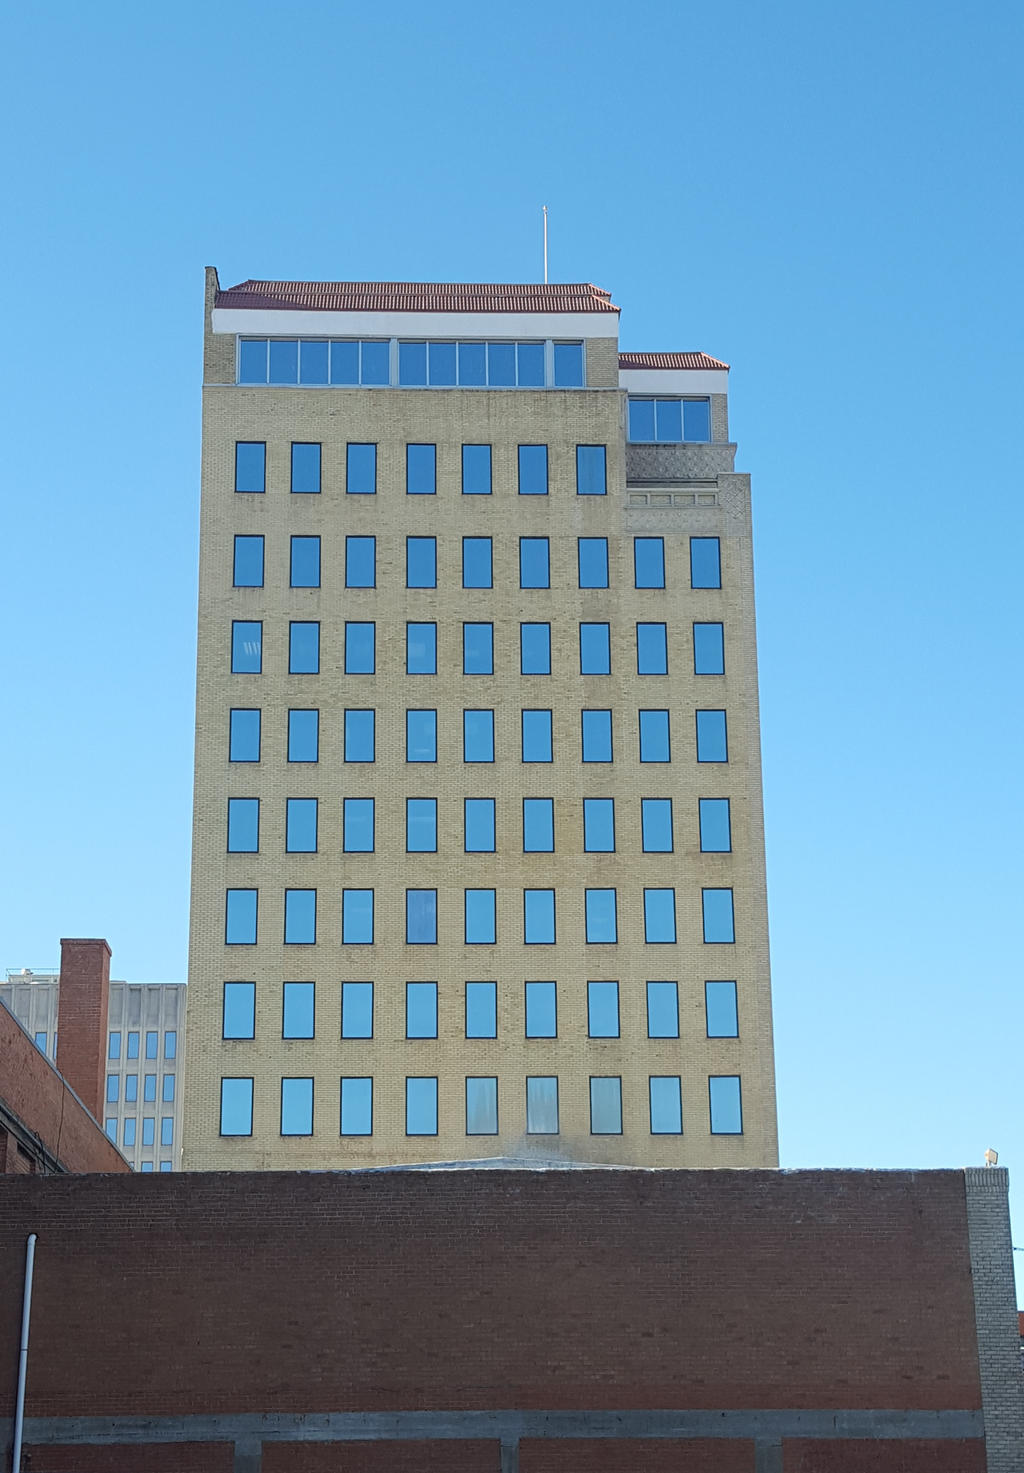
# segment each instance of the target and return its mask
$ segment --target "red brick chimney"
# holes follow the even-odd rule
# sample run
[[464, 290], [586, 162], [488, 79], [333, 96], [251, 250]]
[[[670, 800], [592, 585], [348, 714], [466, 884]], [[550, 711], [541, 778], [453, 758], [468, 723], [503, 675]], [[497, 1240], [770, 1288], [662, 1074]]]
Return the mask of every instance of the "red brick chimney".
[[104, 939], [62, 939], [58, 1015], [58, 1039], [57, 1068], [96, 1119], [102, 1122], [104, 1111], [108, 1022], [110, 947]]

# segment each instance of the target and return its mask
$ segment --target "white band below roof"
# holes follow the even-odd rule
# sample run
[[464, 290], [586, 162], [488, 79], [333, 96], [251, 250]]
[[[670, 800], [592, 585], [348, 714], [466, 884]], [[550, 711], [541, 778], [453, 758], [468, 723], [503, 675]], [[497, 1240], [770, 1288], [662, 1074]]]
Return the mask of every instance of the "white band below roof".
[[690, 369], [619, 369], [619, 386], [634, 395], [661, 396], [726, 394], [728, 390], [728, 370]]
[[212, 314], [212, 332], [260, 337], [309, 337], [382, 338], [399, 337], [453, 339], [557, 339], [618, 338], [618, 314], [535, 313], [393, 312], [355, 312], [214, 308]]

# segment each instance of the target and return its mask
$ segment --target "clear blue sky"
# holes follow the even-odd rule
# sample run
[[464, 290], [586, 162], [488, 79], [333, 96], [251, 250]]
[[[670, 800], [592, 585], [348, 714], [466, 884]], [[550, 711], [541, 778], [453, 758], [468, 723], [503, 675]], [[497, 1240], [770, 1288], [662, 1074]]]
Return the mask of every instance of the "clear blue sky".
[[216, 263], [225, 284], [248, 277], [520, 280], [540, 276], [540, 204], [550, 205], [552, 279], [594, 281], [615, 293], [625, 348], [702, 348], [730, 361], [738, 465], [754, 474], [762, 707], [782, 1149], [785, 1164], [979, 1165], [990, 1143], [1018, 1176], [1018, 1232], [1024, 1243], [1024, 1160], [1018, 1161], [1024, 1017], [1021, 981], [1021, 340], [1021, 7], [906, 0], [673, 3], [419, 4], [44, 4], [11, 11], [5, 37], [5, 290], [2, 688], [6, 834], [0, 883], [0, 966], [53, 964], [61, 934], [107, 935], [117, 975], [139, 980], [185, 976], [190, 825], [202, 266]]

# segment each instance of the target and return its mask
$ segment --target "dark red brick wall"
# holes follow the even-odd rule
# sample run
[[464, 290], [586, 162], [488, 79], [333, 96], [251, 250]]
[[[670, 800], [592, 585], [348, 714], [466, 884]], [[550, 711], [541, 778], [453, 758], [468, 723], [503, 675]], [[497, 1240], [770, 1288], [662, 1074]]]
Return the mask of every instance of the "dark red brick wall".
[[301, 1442], [268, 1443], [264, 1445], [261, 1473], [500, 1473], [500, 1445], [498, 1441], [466, 1440], [410, 1441], [397, 1441], [321, 1444]]
[[82, 1445], [47, 1446], [26, 1444], [24, 1449], [31, 1461], [27, 1466], [31, 1473], [143, 1473], [222, 1473], [232, 1473], [234, 1465], [234, 1446], [228, 1443], [137, 1444], [109, 1447]]
[[755, 1473], [755, 1454], [753, 1441], [725, 1439], [580, 1439], [576, 1440], [524, 1439], [520, 1444], [520, 1473]]
[[444, 1409], [979, 1408], [980, 1397], [963, 1178], [960, 1172], [495, 1171], [174, 1175], [0, 1179], [0, 1415], [10, 1414], [25, 1234], [38, 1232], [29, 1413], [35, 1416]]
[[987, 1465], [983, 1440], [820, 1440], [788, 1439], [783, 1441], [783, 1473], [985, 1473]]
[[103, 1115], [109, 1008], [109, 971], [111, 952], [107, 941], [100, 939], [61, 939], [57, 1067], [86, 1107], [99, 1120]]

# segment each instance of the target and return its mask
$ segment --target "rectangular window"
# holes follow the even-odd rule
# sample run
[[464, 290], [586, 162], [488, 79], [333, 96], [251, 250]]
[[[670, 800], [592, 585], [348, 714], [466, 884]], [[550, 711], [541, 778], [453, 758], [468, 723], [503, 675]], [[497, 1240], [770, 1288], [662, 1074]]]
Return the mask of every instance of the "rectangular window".
[[636, 627], [637, 641], [637, 668], [640, 675], [668, 675], [667, 646], [667, 632], [665, 623], [638, 622]]
[[462, 537], [462, 587], [468, 589], [491, 589], [493, 580], [492, 573], [492, 539], [488, 537]]
[[557, 1036], [557, 989], [555, 981], [526, 981], [525, 986], [525, 1037], [530, 1038], [553, 1038]]
[[176, 1030], [166, 1030], [164, 1037], [164, 1056], [165, 1060], [172, 1060], [176, 1058]]
[[168, 1147], [173, 1145], [173, 1117], [161, 1117], [161, 1132], [160, 1145]]
[[652, 1135], [682, 1135], [681, 1083], [679, 1076], [650, 1076], [649, 1082], [650, 1131]]
[[376, 444], [359, 443], [349, 443], [347, 447], [346, 462], [346, 494], [376, 494], [377, 448]]
[[646, 985], [647, 1005], [647, 1030], [649, 1038], [679, 1038], [678, 984], [673, 981], [648, 981]]
[[303, 443], [293, 442], [291, 446], [291, 481], [290, 488], [292, 494], [319, 494], [321, 490], [321, 445], [317, 443]]
[[342, 1077], [340, 1084], [340, 1136], [372, 1136], [372, 1118], [373, 1077]]
[[466, 709], [463, 713], [463, 760], [467, 763], [492, 763], [494, 759], [494, 710]]
[[298, 340], [271, 340], [269, 344], [269, 383], [274, 384], [294, 384], [298, 382]]
[[490, 495], [492, 491], [492, 446], [483, 444], [463, 444], [462, 449], [462, 495]]
[[437, 666], [437, 626], [435, 622], [406, 622], [406, 674], [436, 674]]
[[585, 675], [610, 675], [610, 627], [608, 623], [581, 622], [579, 626], [580, 672]]
[[432, 709], [409, 709], [406, 713], [406, 763], [434, 763], [437, 759], [437, 711]]
[[524, 798], [523, 803], [523, 852], [554, 852], [553, 798]]
[[465, 798], [464, 803], [464, 849], [466, 853], [495, 851], [495, 800], [491, 798]]
[[612, 761], [612, 714], [610, 709], [585, 709], [581, 712], [582, 760], [586, 763]]
[[[121, 1033], [118, 1031], [113, 1031], [108, 1034], [108, 1058], [114, 1060], [120, 1059], [121, 1055]], [[37, 1034], [36, 1037], [37, 1044], [40, 1036], [43, 1040], [42, 1048], [45, 1053], [45, 1047], [46, 1035], [45, 1032], [41, 1035]]]
[[584, 848], [586, 852], [615, 852], [614, 798], [584, 798], [583, 806]]
[[343, 802], [343, 853], [374, 853], [375, 831], [375, 800], [371, 798], [345, 798]]
[[465, 983], [465, 1038], [497, 1038], [496, 982], [470, 981]]
[[372, 536], [346, 536], [345, 588], [375, 588], [375, 558], [376, 538]]
[[138, 1096], [138, 1073], [130, 1073], [125, 1076], [125, 1090], [124, 1097], [126, 1102], [131, 1103], [137, 1102]]
[[315, 1038], [315, 1017], [317, 1013], [317, 989], [314, 982], [284, 982], [284, 995], [281, 1004], [281, 1038]]
[[253, 1124], [253, 1078], [221, 1078], [220, 1121], [220, 1136], [251, 1136]]
[[289, 627], [289, 673], [304, 674], [312, 674], [319, 673], [320, 645], [320, 625], [318, 621], [291, 621]]
[[436, 1039], [438, 1034], [438, 991], [436, 982], [406, 982], [406, 1039]]
[[535, 709], [523, 709], [521, 715], [522, 761], [551, 763], [552, 759], [552, 714], [551, 710]]
[[127, 1059], [137, 1059], [139, 1055], [140, 1034], [136, 1031], [129, 1031], [127, 1039]]
[[372, 889], [345, 889], [343, 893], [342, 910], [342, 944], [372, 945], [374, 940], [374, 893]]
[[635, 442], [679, 443], [683, 442], [706, 443], [710, 441], [710, 403], [709, 399], [634, 399], [630, 398], [628, 440]]
[[318, 803], [316, 798], [292, 798], [286, 800], [286, 853], [317, 853]]
[[106, 1078], [106, 1099], [108, 1103], [117, 1103], [119, 1096], [119, 1075], [115, 1073], [109, 1073]]
[[37, 1031], [34, 1035], [34, 1042], [36, 1047], [45, 1055], [47, 1051], [47, 1035], [46, 1031]]
[[406, 587], [411, 589], [416, 588], [437, 588], [436, 552], [436, 537], [411, 536], [406, 538]]
[[621, 1077], [590, 1077], [590, 1129], [592, 1135], [618, 1135], [622, 1133]]
[[373, 1037], [373, 1016], [374, 986], [372, 982], [366, 981], [358, 982], [342, 982], [341, 997], [341, 1038], [346, 1039], [369, 1039]]
[[548, 445], [531, 444], [518, 446], [518, 494], [523, 495], [548, 495]]
[[260, 535], [235, 535], [234, 540], [233, 571], [233, 587], [264, 587], [264, 537]]
[[362, 621], [345, 621], [344, 674], [375, 674], [375, 623]]
[[583, 344], [578, 342], [568, 342], [564, 343], [554, 342], [554, 383], [556, 387], [582, 387], [584, 383], [584, 359]]
[[231, 673], [261, 673], [262, 665], [262, 621], [242, 621], [234, 620], [232, 624]]
[[698, 762], [728, 762], [727, 722], [725, 710], [704, 709], [696, 711], [696, 742]]
[[156, 1098], [156, 1074], [150, 1074], [148, 1073], [144, 1075], [144, 1102], [155, 1102]]
[[691, 587], [695, 589], [720, 589], [721, 583], [720, 538], [716, 537], [690, 537], [690, 561]]
[[733, 892], [731, 888], [703, 888], [702, 895], [703, 939], [706, 944], [735, 943]]
[[535, 1076], [526, 1078], [526, 1110], [528, 1134], [558, 1134], [559, 1128], [558, 1095], [558, 1080], [556, 1076]]
[[436, 1077], [406, 1077], [406, 1136], [436, 1136], [438, 1129], [438, 1082]]
[[407, 495], [436, 495], [436, 446], [432, 444], [408, 444], [406, 448]]
[[123, 1132], [123, 1145], [126, 1147], [134, 1147], [136, 1143], [136, 1128], [137, 1124], [136, 1119], [133, 1117], [124, 1119]]
[[[142, 1146], [155, 1146], [155, 1118], [150, 1117], [142, 1119]], [[151, 1171], [152, 1169], [152, 1164], [148, 1163]]]
[[464, 935], [466, 944], [483, 945], [491, 945], [496, 943], [496, 893], [494, 889], [473, 889], [465, 889], [464, 898]]
[[229, 762], [259, 762], [261, 746], [261, 712], [259, 708], [231, 709], [229, 728]]
[[606, 447], [602, 445], [578, 445], [576, 452], [577, 495], [605, 495], [607, 490], [606, 467]]
[[406, 852], [411, 853], [435, 853], [437, 849], [437, 800], [433, 798], [406, 798]]
[[235, 451], [235, 484], [234, 488], [236, 493], [264, 493], [266, 488], [265, 470], [266, 466], [266, 444], [259, 442], [236, 442]]
[[699, 816], [700, 848], [702, 852], [731, 852], [730, 800], [725, 798], [700, 798], [699, 803]]
[[671, 799], [646, 798], [641, 800], [642, 834], [642, 848], [644, 853], [673, 853], [673, 820]]
[[550, 675], [551, 671], [550, 642], [550, 623], [520, 623], [521, 667], [521, 674]]
[[644, 909], [645, 943], [676, 943], [675, 896], [675, 888], [644, 888]]
[[712, 1134], [743, 1134], [742, 1116], [741, 1083], [739, 1076], [710, 1076], [709, 1083], [710, 1128]]
[[463, 673], [467, 675], [493, 674], [493, 625], [488, 623], [463, 622]]
[[695, 623], [693, 625], [694, 659], [694, 673], [706, 675], [724, 675], [724, 632], [722, 623]]
[[313, 1079], [309, 1077], [284, 1077], [281, 1081], [280, 1135], [285, 1136], [311, 1136], [313, 1132]]
[[639, 727], [640, 759], [642, 763], [668, 763], [671, 759], [669, 710], [648, 709], [639, 711]]
[[705, 986], [706, 1020], [706, 1029], [708, 1038], [738, 1037], [737, 985], [735, 981], [706, 981]]
[[578, 581], [580, 589], [600, 588], [605, 590], [609, 585], [609, 572], [608, 541], [607, 537], [578, 537]]
[[165, 1173], [173, 1171], [173, 1165], [171, 1161], [162, 1160], [159, 1164], [159, 1173]]
[[520, 589], [548, 589], [550, 585], [549, 539], [545, 537], [520, 537], [519, 542]]
[[399, 343], [399, 385], [404, 386], [426, 386], [428, 381], [427, 376], [427, 343], [420, 341], [404, 341]]
[[589, 981], [587, 985], [588, 1025], [588, 1036], [596, 1038], [616, 1038], [620, 1036], [619, 1006], [619, 982], [601, 981]]
[[585, 892], [585, 935], [587, 944], [615, 944], [617, 940], [617, 896], [615, 888], [587, 888]]
[[665, 570], [664, 539], [660, 537], [634, 537], [634, 580], [636, 589], [665, 589]]
[[375, 709], [357, 708], [344, 711], [344, 761], [348, 763], [371, 763], [375, 761]]
[[465, 1082], [466, 1092], [466, 1135], [498, 1135], [498, 1125], [497, 1077], [467, 1077]]
[[406, 889], [406, 944], [425, 944], [432, 945], [437, 943], [437, 891], [433, 889]]
[[222, 1023], [222, 1038], [227, 1039], [252, 1039], [255, 1035], [255, 982], [228, 982], [223, 984]]
[[228, 889], [226, 893], [225, 924], [225, 945], [255, 945], [257, 937], [257, 889]]
[[[154, 1059], [158, 1058], [158, 1030], [148, 1030], [145, 1036], [145, 1057], [148, 1059]], [[155, 1098], [155, 1094], [152, 1096], [147, 1095], [147, 1098]], [[155, 1076], [147, 1076], [147, 1080], [151, 1077], [155, 1079]]]
[[284, 940], [285, 944], [314, 945], [316, 940], [316, 889], [285, 889], [285, 913]]
[[296, 708], [288, 711], [288, 753], [287, 760], [292, 763], [314, 763], [318, 762], [319, 714], [318, 709]]
[[524, 944], [551, 945], [555, 944], [555, 893], [553, 889], [525, 889], [523, 893], [524, 897]]

